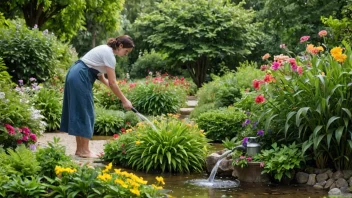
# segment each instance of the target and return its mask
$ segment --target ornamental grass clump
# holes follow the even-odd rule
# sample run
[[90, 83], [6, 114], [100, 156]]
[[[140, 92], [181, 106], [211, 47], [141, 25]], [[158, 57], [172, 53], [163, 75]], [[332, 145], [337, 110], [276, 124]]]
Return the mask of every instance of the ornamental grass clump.
[[[124, 164], [138, 170], [148, 171], [184, 173], [185, 172], [198, 172], [202, 171], [207, 151], [207, 140], [203, 131], [193, 124], [184, 122], [178, 120], [176, 115], [169, 114], [167, 117], [159, 117], [155, 120], [153, 122], [157, 129], [155, 131], [148, 123], [140, 122], [132, 131], [132, 129], [123, 134], [105, 146], [105, 153], [103, 158], [106, 159], [111, 160], [120, 164]], [[122, 161], [114, 160], [114, 156]]]
[[306, 43], [310, 41], [307, 36], [301, 41], [306, 47], [306, 51], [294, 58], [284, 55], [275, 56], [272, 61], [267, 63], [272, 66], [266, 70], [266, 76], [262, 79], [255, 79], [252, 84], [258, 93], [254, 101], [263, 107], [263, 112], [261, 118], [265, 126], [265, 131], [273, 131], [265, 136], [276, 142], [288, 144], [297, 141], [303, 144], [302, 148], [304, 153], [309, 150], [318, 167], [322, 168], [327, 167], [332, 167], [339, 170], [352, 168], [350, 161], [352, 158], [352, 135], [349, 129], [351, 124], [352, 112], [352, 104], [349, 99], [352, 97], [351, 86], [352, 66], [351, 53], [351, 49], [349, 45], [345, 43], [343, 47], [336, 46], [331, 49]]

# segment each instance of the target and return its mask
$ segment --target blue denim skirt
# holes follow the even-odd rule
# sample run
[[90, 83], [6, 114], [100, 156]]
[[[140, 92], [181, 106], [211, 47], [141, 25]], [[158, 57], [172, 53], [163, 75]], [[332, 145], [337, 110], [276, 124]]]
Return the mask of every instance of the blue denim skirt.
[[94, 104], [92, 88], [94, 83], [97, 78], [98, 71], [94, 69], [87, 67], [83, 61], [79, 60], [73, 65], [72, 65], [67, 74], [64, 89], [64, 93], [62, 113], [60, 128], [60, 131], [65, 132], [71, 135], [78, 136], [90, 139], [92, 138], [94, 130], [94, 121], [95, 119]]

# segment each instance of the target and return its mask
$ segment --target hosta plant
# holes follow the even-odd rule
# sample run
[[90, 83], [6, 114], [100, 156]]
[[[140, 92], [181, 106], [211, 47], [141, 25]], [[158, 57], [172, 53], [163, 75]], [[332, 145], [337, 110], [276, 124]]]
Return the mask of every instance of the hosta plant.
[[[171, 172], [199, 172], [203, 169], [205, 157], [207, 153], [207, 140], [202, 130], [201, 130], [195, 125], [177, 120], [175, 117], [170, 116], [166, 117], [160, 117], [160, 119], [153, 122], [156, 126], [156, 130], [147, 123], [139, 123], [134, 130], [124, 134], [115, 140], [120, 143], [114, 143], [120, 151], [121, 149], [121, 145], [124, 144], [126, 156], [127, 154], [128, 165], [137, 170]], [[109, 154], [105, 150], [105, 155]]]
[[96, 118], [95, 122], [94, 129], [97, 135], [105, 135], [109, 136], [119, 132], [124, 126], [124, 113], [120, 111], [109, 110], [101, 108], [97, 108], [96, 111]]

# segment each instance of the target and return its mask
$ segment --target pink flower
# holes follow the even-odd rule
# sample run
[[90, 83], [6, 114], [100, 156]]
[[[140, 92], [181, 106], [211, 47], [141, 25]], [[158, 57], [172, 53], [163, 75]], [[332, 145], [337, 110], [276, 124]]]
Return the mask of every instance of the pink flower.
[[36, 135], [32, 133], [32, 134], [29, 135], [30, 139], [35, 142], [37, 141], [37, 139]]
[[22, 127], [22, 133], [27, 136], [30, 134], [30, 131], [28, 127], [24, 127], [23, 129]]
[[326, 30], [322, 30], [317, 34], [321, 37], [323, 37], [327, 35], [327, 31]]
[[303, 71], [303, 68], [300, 66], [298, 66], [297, 69], [298, 74], [301, 75], [302, 75]]
[[263, 81], [255, 79], [252, 81], [253, 87], [257, 90], [261, 89], [260, 88], [260, 84], [264, 83], [263, 82]]
[[136, 83], [130, 83], [129, 86], [130, 88], [134, 88], [136, 85]]
[[22, 141], [28, 141], [28, 136], [23, 136], [22, 139]]
[[16, 134], [14, 127], [13, 128], [10, 124], [6, 124], [4, 125], [7, 131], [10, 135], [12, 135]]
[[16, 140], [17, 144], [22, 144], [22, 140], [18, 139], [20, 140]]
[[240, 159], [245, 159], [247, 157], [243, 156], [240, 156]]
[[264, 60], [269, 58], [270, 56], [269, 52], [268, 54], [267, 52], [266, 54], [262, 56], [263, 61]]
[[310, 36], [302, 36], [300, 39], [300, 43], [302, 43], [309, 40], [310, 38]]
[[257, 104], [265, 102], [265, 99], [263, 95], [261, 94], [259, 95], [255, 98], [255, 101]]
[[284, 49], [285, 47], [286, 49], [286, 45], [284, 44], [280, 44], [280, 48]]
[[260, 162], [260, 167], [264, 167], [265, 165], [265, 163], [264, 162]]
[[277, 70], [280, 66], [280, 63], [279, 63], [275, 61], [275, 63], [274, 61], [271, 67], [273, 70]]
[[252, 158], [251, 157], [247, 157], [246, 159], [248, 162], [252, 161]]
[[268, 69], [268, 66], [267, 65], [263, 65], [260, 67], [261, 71], [264, 71]]

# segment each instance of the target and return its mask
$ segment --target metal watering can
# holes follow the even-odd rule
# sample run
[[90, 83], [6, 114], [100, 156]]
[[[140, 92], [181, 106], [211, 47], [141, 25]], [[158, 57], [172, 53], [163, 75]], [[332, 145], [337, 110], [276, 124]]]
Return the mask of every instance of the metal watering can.
[[261, 145], [258, 143], [257, 142], [257, 137], [248, 137], [247, 145], [246, 147], [242, 145], [234, 147], [232, 150], [232, 152], [236, 150], [242, 150], [242, 151], [247, 153], [248, 156], [253, 156], [259, 153], [261, 149]]

